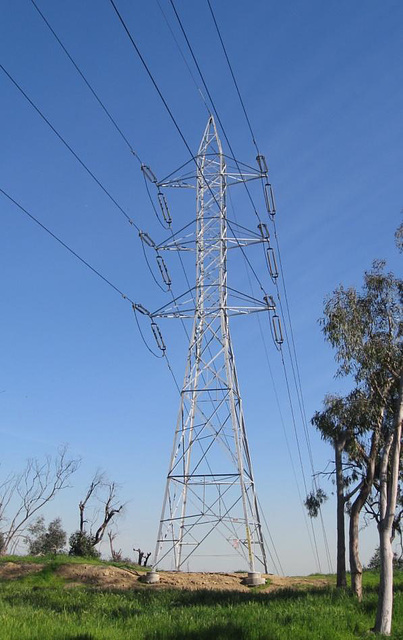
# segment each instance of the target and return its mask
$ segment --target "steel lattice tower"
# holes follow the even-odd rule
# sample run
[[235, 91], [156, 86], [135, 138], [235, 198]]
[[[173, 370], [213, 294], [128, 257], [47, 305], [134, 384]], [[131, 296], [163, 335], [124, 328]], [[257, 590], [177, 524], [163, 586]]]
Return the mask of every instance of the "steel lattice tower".
[[[262, 303], [229, 288], [227, 284], [227, 248], [261, 242], [263, 234], [243, 231], [243, 239], [228, 231], [226, 200], [227, 187], [235, 183], [262, 177], [262, 173], [250, 169], [248, 174], [228, 169], [214, 120], [210, 116], [196, 158], [197, 174], [168, 179], [157, 186], [182, 186], [196, 177], [197, 205], [196, 231], [194, 236], [196, 256], [196, 285], [193, 291], [194, 317], [172, 453], [169, 467], [153, 566], [157, 567], [169, 558], [177, 571], [187, 566], [188, 558], [217, 530], [244, 558], [251, 572], [262, 568], [267, 574], [267, 564], [241, 399], [229, 326], [229, 316], [274, 309], [267, 295]], [[189, 299], [179, 307], [165, 307], [154, 313], [154, 317], [189, 317]], [[183, 249], [179, 239], [170, 240], [157, 249]], [[231, 305], [232, 296], [236, 297], [237, 306]]]

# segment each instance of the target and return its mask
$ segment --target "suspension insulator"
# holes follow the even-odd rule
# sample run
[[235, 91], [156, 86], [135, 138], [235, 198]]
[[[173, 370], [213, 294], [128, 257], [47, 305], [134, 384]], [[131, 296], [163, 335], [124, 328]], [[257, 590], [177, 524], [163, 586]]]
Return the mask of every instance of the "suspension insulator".
[[133, 311], [139, 311], [141, 314], [146, 315], [150, 315], [150, 313], [143, 305], [136, 303], [134, 304], [132, 304]]
[[267, 306], [269, 310], [270, 310], [274, 311], [276, 307], [275, 302], [273, 296], [269, 295], [265, 295], [263, 298], [263, 299]]
[[151, 169], [146, 165], [142, 164], [141, 166], [141, 170], [146, 178], [151, 182], [155, 184], [156, 182], [157, 184], [157, 179], [155, 175]]
[[160, 330], [158, 326], [155, 322], [156, 321], [152, 321], [151, 324], [152, 331], [158, 348], [163, 352], [166, 350], [166, 347]]
[[140, 230], [139, 235], [142, 241], [150, 247], [155, 248], [156, 246], [155, 242], [152, 239], [149, 235], [148, 233], [141, 231]]
[[262, 238], [269, 240], [270, 238], [270, 233], [268, 228], [266, 224], [264, 223], [259, 223], [257, 226], [261, 234]]
[[266, 174], [268, 173], [268, 169], [265, 157], [264, 155], [258, 155], [256, 158], [257, 163], [262, 174]]
[[272, 218], [276, 213], [276, 205], [274, 196], [274, 192], [271, 183], [270, 186], [270, 191], [272, 206]]
[[272, 247], [268, 247], [267, 250], [267, 256], [270, 275], [273, 280], [275, 280], [278, 276], [279, 275], [278, 270], [277, 263], [274, 250]]
[[280, 317], [277, 314], [273, 315], [272, 320], [274, 335], [275, 342], [280, 345], [284, 342], [281, 323]]
[[276, 213], [276, 209], [273, 191], [272, 186], [270, 183], [265, 183], [264, 188], [264, 194], [265, 198], [266, 208], [270, 216], [274, 216]]
[[169, 225], [172, 223], [172, 219], [169, 210], [168, 206], [167, 201], [164, 194], [159, 190], [158, 189], [157, 195], [159, 203], [162, 213], [164, 219], [167, 224]]
[[156, 260], [163, 280], [165, 285], [168, 287], [170, 287], [172, 283], [171, 280], [166, 264], [162, 256], [161, 255], [157, 255]]

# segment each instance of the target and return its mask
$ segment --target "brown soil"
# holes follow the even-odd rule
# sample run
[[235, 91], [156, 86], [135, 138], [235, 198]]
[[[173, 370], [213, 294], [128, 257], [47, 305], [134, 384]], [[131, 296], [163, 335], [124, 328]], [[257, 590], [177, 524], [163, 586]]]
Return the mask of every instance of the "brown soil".
[[[190, 590], [199, 590], [203, 589], [212, 590], [221, 590], [242, 591], [247, 592], [250, 588], [243, 583], [246, 573], [192, 573], [160, 572], [160, 582], [155, 585], [150, 585], [154, 588], [176, 588]], [[272, 575], [264, 575], [268, 582], [266, 586], [259, 587], [259, 590], [269, 591], [268, 592], [286, 588], [306, 588], [312, 586], [323, 587], [329, 584], [326, 579], [283, 577]]]
[[7, 562], [0, 564], [0, 579], [15, 579], [23, 577], [32, 573], [37, 573], [41, 571], [44, 567], [44, 565], [40, 564], [24, 563]]
[[66, 586], [72, 587], [74, 586], [83, 585], [107, 589], [132, 589], [137, 587], [140, 574], [134, 570], [124, 569], [112, 566], [107, 566], [87, 564], [68, 564], [60, 566], [55, 573], [67, 581]]
[[[242, 584], [246, 574], [236, 573], [194, 573], [160, 572], [160, 582], [154, 585], [146, 585], [140, 580], [142, 574], [134, 570], [118, 568], [113, 566], [86, 564], [66, 564], [60, 566], [55, 573], [65, 579], [67, 588], [82, 585], [106, 589], [163, 589], [169, 588], [191, 590], [210, 590], [249, 591], [248, 587]], [[330, 582], [324, 578], [302, 577], [283, 577], [271, 575], [264, 577], [268, 578], [268, 586], [259, 588], [268, 592], [286, 588], [292, 588], [296, 589], [327, 586]], [[7, 562], [0, 565], [0, 579], [16, 579], [42, 570], [45, 565], [41, 564]]]

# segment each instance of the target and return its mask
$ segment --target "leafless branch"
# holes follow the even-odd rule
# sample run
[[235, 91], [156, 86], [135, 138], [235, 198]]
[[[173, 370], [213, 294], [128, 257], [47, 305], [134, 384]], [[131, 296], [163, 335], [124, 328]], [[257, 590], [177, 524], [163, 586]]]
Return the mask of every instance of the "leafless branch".
[[[69, 486], [69, 478], [76, 472], [80, 463], [79, 459], [67, 458], [67, 446], [62, 446], [55, 457], [46, 456], [44, 460], [32, 459], [27, 460], [25, 468], [19, 473], [12, 475], [2, 483], [1, 488], [3, 492], [0, 496], [0, 521], [7, 522], [6, 530], [3, 531], [4, 541], [2, 553], [6, 553], [23, 531], [28, 521], [48, 503], [53, 499], [58, 492]], [[9, 511], [14, 511], [10, 516]]]

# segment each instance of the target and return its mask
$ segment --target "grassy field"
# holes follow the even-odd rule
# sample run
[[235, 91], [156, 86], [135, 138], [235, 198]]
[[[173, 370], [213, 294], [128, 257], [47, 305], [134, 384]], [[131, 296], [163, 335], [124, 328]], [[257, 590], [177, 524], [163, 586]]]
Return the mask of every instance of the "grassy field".
[[[377, 575], [369, 571], [364, 575], [365, 593], [363, 602], [359, 603], [347, 592], [343, 592], [331, 587], [319, 589], [312, 587], [302, 590], [286, 590], [269, 593], [259, 590], [246, 592], [156, 590], [146, 585], [138, 590], [114, 592], [82, 587], [67, 588], [55, 571], [61, 560], [47, 560], [43, 569], [38, 573], [13, 580], [1, 580], [0, 585], [0, 638], [6, 640], [130, 640], [138, 639], [151, 640], [218, 640], [222, 639], [247, 640], [343, 640], [366, 637], [374, 622], [377, 596]], [[396, 574], [393, 639], [403, 639], [403, 572]]]

